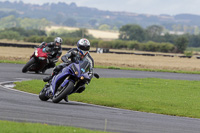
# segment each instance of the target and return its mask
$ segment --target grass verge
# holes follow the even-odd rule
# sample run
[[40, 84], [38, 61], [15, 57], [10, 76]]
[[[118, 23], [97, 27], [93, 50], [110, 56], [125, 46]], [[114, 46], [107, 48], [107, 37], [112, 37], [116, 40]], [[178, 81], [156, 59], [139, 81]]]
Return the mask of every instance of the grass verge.
[[0, 63], [6, 63], [19, 64], [27, 64], [25, 63], [27, 62], [23, 61], [18, 60], [20, 61], [7, 60], [0, 60]]
[[[157, 69], [150, 69], [138, 68], [134, 68], [122, 67], [108, 66], [95, 66], [95, 68], [108, 69], [124, 70], [130, 70], [139, 71], [143, 71], [158, 72], [163, 72], [178, 73], [193, 74], [200, 74], [200, 71], [189, 71], [175, 70], [171, 70]], [[59, 65], [61, 63], [59, 62], [55, 65]]]
[[193, 74], [200, 74], [200, 71], [189, 71], [175, 70], [171, 70], [157, 69], [150, 69], [138, 68], [134, 68], [122, 67], [108, 66], [95, 66], [95, 68], [110, 69], [114, 69], [127, 70], [142, 71], [158, 72], [163, 72], [178, 73]]
[[[138, 111], [148, 112], [178, 116], [190, 117], [195, 118], [200, 118], [199, 110], [200, 108], [200, 91], [199, 87], [200, 85], [200, 81], [173, 80], [166, 79], [148, 78], [137, 79], [135, 78], [102, 78], [100, 79], [93, 79], [89, 86], [86, 86], [86, 90], [80, 94], [73, 94], [69, 96], [69, 100], [78, 101], [88, 103], [101, 105], [106, 106], [126, 109]], [[15, 88], [19, 90], [27, 91], [33, 93], [39, 94], [45, 83], [40, 80], [32, 80], [30, 81], [16, 82]]]
[[61, 126], [57, 126], [45, 124], [35, 123], [23, 123], [19, 122], [3, 121], [0, 120], [0, 129], [1, 133], [103, 133], [103, 131], [94, 131], [81, 128], [71, 127]]

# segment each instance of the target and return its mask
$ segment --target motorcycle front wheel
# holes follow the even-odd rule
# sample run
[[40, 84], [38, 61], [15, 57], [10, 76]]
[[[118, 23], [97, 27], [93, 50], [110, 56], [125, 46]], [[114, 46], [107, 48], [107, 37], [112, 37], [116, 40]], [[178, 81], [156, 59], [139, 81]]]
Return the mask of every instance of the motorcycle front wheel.
[[74, 89], [74, 83], [71, 81], [68, 82], [70, 83], [66, 84], [68, 85], [62, 88], [57, 90], [57, 91], [53, 97], [52, 100], [54, 103], [58, 103], [59, 102], [63, 99], [67, 97], [65, 96], [71, 93], [70, 92]]
[[46, 101], [50, 98], [46, 96], [46, 89], [45, 86], [39, 94], [39, 97], [41, 101]]
[[29, 69], [35, 62], [35, 59], [33, 58], [31, 58], [26, 64], [23, 68], [22, 71], [24, 73], [26, 73]]

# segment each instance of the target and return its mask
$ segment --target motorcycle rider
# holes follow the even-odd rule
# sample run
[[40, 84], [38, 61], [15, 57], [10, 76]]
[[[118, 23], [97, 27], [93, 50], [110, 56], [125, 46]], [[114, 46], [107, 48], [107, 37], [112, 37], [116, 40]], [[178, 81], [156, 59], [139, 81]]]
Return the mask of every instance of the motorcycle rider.
[[[45, 82], [49, 82], [52, 79], [54, 75], [56, 75], [65, 67], [72, 63], [78, 63], [79, 61], [84, 59], [87, 58], [87, 59], [90, 63], [90, 69], [89, 71], [90, 75], [89, 75], [91, 80], [93, 76], [94, 59], [90, 56], [89, 52], [90, 48], [90, 44], [89, 40], [88, 40], [84, 38], [80, 39], [77, 43], [77, 48], [73, 48], [68, 51], [65, 55], [61, 57], [61, 60], [64, 62], [54, 68], [53, 72], [50, 76], [43, 78], [44, 83]], [[81, 85], [80, 84], [77, 92], [78, 93], [80, 93], [84, 91], [85, 89], [85, 84]], [[68, 102], [68, 97], [67, 98], [66, 96], [65, 101]]]
[[[91, 79], [93, 77], [93, 73], [94, 61], [92, 57], [90, 56], [89, 52], [90, 48], [90, 44], [89, 40], [88, 40], [84, 38], [83, 38], [81, 39], [77, 42], [77, 48], [73, 48], [68, 51], [65, 55], [61, 57], [61, 59], [63, 62], [63, 63], [55, 67], [52, 74], [48, 77], [43, 78], [44, 83], [45, 82], [49, 82], [52, 79], [54, 75], [56, 75], [65, 67], [72, 63], [75, 63], [86, 58], [87, 58], [87, 59], [90, 63], [90, 75], [89, 75]], [[80, 93], [84, 91], [85, 89], [85, 85], [80, 85], [80, 86], [77, 92]], [[67, 96], [65, 100], [68, 101]]]
[[47, 69], [52, 68], [56, 67], [55, 66], [55, 64], [58, 60], [62, 53], [62, 49], [61, 45], [63, 41], [62, 38], [58, 37], [57, 36], [54, 40], [54, 42], [48, 42], [50, 43], [42, 42], [39, 46], [39, 48], [43, 48], [43, 52], [48, 52], [52, 53], [48, 55], [48, 59], [49, 61], [48, 65], [46, 65], [42, 72], [43, 74]]

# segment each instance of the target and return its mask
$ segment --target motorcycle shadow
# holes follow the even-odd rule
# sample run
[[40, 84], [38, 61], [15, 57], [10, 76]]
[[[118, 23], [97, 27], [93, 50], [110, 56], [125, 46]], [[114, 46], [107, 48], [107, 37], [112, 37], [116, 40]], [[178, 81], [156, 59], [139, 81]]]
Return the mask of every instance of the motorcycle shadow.
[[78, 106], [92, 106], [94, 105], [90, 104], [79, 102], [73, 101], [65, 102], [63, 99], [62, 101], [58, 103], [54, 103], [50, 100], [46, 101], [44, 102], [46, 102], [58, 105], [65, 105]]
[[31, 72], [27, 72], [24, 74], [31, 74], [36, 75], [34, 74], [39, 75], [51, 75], [50, 71], [49, 73], [44, 73], [38, 72], [40, 73]]

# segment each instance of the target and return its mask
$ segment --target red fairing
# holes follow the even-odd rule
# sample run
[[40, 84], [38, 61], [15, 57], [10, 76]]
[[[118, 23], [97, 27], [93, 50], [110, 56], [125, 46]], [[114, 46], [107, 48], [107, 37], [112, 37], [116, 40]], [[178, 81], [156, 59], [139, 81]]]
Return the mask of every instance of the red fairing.
[[46, 52], [45, 51], [44, 53], [42, 48], [37, 48], [37, 53], [38, 53], [37, 57], [43, 57], [47, 58], [48, 56]]

